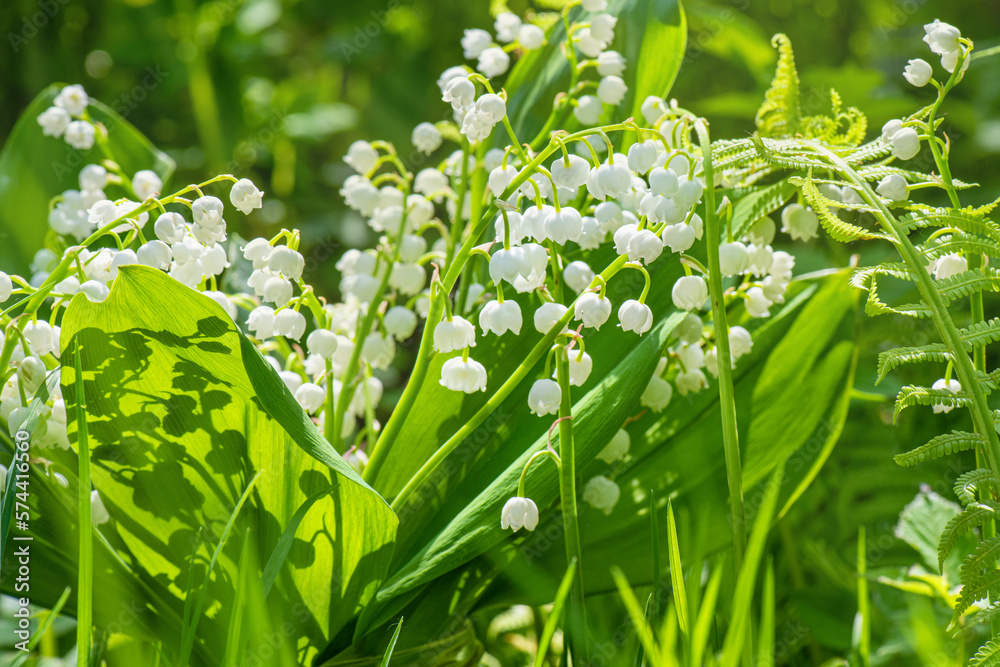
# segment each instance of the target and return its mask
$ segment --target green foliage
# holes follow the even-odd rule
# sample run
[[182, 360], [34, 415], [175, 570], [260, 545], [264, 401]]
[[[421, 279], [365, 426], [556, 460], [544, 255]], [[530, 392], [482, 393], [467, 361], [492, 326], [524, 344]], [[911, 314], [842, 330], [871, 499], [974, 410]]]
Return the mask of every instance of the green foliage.
[[[235, 591], [222, 572], [237, 572], [239, 552], [222, 548], [230, 526], [251, 530], [259, 563], [288, 550], [294, 563], [277, 581], [268, 603], [276, 619], [295, 618], [295, 604], [306, 605], [313, 620], [298, 629], [315, 647], [334, 635], [371, 599], [387, 565], [397, 522], [390, 509], [321, 437], [275, 373], [214, 301], [187, 289], [155, 269], [123, 268], [108, 300], [97, 305], [80, 296], [73, 301], [63, 322], [64, 341], [79, 341], [83, 352], [84, 384], [88, 407], [93, 477], [117, 523], [109, 548], [126, 564], [135, 582], [144, 581], [155, 595], [163, 635], [180, 637], [180, 597], [186, 587], [180, 582], [199, 571], [197, 586], [213, 595], [200, 625], [212, 627], [223, 622]], [[224, 632], [200, 630], [200, 655], [222, 657]], [[79, 379], [65, 372], [62, 380], [68, 397]], [[217, 574], [201, 568], [209, 556], [221, 565]], [[107, 591], [104, 573], [95, 572], [96, 588]], [[251, 479], [258, 480], [251, 496], [240, 500]], [[290, 550], [286, 527], [298, 521]], [[238, 517], [231, 509], [246, 501], [247, 510]], [[313, 562], [333, 563], [333, 569], [306, 566]], [[101, 604], [114, 606], [116, 600], [107, 593]], [[313, 505], [303, 517], [297, 513], [305, 505]], [[190, 319], [171, 315], [180, 308]], [[196, 540], [195, 559], [188, 564]]]

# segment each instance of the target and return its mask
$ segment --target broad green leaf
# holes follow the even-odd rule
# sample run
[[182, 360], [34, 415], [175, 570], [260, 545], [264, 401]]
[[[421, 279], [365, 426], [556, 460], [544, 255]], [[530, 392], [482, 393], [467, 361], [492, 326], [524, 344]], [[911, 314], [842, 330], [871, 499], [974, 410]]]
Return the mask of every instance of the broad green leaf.
[[149, 142], [121, 113], [129, 111], [125, 106], [115, 110], [96, 100], [91, 100], [88, 110], [93, 120], [107, 127], [110, 155], [104, 154], [97, 145], [87, 151], [79, 151], [69, 146], [63, 139], [45, 136], [37, 122], [38, 115], [51, 106], [62, 85], [52, 85], [40, 93], [21, 115], [0, 153], [0, 228], [5, 232], [0, 238], [0, 265], [8, 272], [27, 272], [33, 254], [42, 247], [48, 227], [49, 201], [69, 189], [79, 189], [78, 174], [82, 167], [112, 157], [129, 176], [142, 169], [152, 169], [166, 183], [174, 169], [173, 161]]
[[[161, 599], [148, 600], [154, 608], [177, 609], [188, 579], [190, 554], [199, 542], [195, 581], [204, 576], [204, 562], [212, 554], [243, 491], [256, 475], [260, 477], [234, 527], [253, 534], [256, 562], [263, 563], [273, 553], [286, 527], [295, 519], [301, 520], [286, 561], [267, 602], [275, 617], [295, 623], [296, 649], [303, 655], [313, 655], [347, 624], [374, 594], [389, 561], [397, 520], [387, 505], [324, 440], [269, 365], [214, 301], [180, 284], [158, 271], [144, 267], [122, 268], [105, 303], [94, 304], [81, 295], [71, 303], [62, 325], [63, 350], [75, 339], [82, 347], [93, 479], [111, 515], [109, 538], [137, 582], [149, 582]], [[201, 660], [218, 664], [223, 656], [226, 618], [238, 575], [239, 548], [221, 550], [199, 630]], [[303, 518], [295, 514], [315, 493], [333, 486], [332, 493], [317, 500]], [[64, 370], [64, 396], [71, 396], [77, 378]]]

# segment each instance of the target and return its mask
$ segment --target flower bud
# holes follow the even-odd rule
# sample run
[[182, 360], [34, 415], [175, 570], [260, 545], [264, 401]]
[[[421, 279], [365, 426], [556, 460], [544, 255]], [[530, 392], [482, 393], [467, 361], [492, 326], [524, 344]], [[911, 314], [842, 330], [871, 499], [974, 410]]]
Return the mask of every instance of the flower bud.
[[919, 153], [920, 147], [920, 141], [917, 131], [911, 127], [906, 127], [901, 129], [891, 136], [892, 155], [902, 160], [908, 160], [914, 157]]
[[883, 198], [895, 201], [904, 201], [908, 199], [909, 194], [907, 181], [903, 176], [894, 173], [886, 176], [880, 180], [876, 189], [876, 193]]
[[565, 267], [563, 276], [566, 285], [578, 294], [587, 289], [591, 284], [595, 277], [595, 273], [586, 262], [578, 260], [572, 262]]
[[675, 307], [684, 310], [700, 310], [708, 298], [708, 289], [707, 284], [701, 276], [693, 275], [679, 278], [675, 283], [672, 289], [672, 300]]
[[933, 70], [930, 64], [921, 59], [910, 59], [903, 73], [905, 79], [911, 84], [917, 87], [923, 87], [929, 82], [933, 75]]
[[[365, 174], [374, 169], [378, 161], [378, 153], [374, 147], [367, 141], [360, 140], [354, 142], [349, 148], [344, 160], [347, 164], [360, 174]], [[471, 82], [467, 82], [472, 86]]]
[[603, 111], [603, 107], [601, 101], [597, 97], [589, 95], [583, 95], [578, 98], [576, 106], [573, 107], [573, 112], [578, 122], [585, 126], [594, 126], [598, 124]]
[[97, 489], [91, 490], [91, 523], [95, 526], [108, 522], [110, 520], [110, 516]]
[[678, 374], [674, 380], [678, 391], [683, 397], [690, 393], [696, 393], [707, 387], [707, 379], [702, 371], [697, 370], [691, 370]]
[[417, 315], [403, 305], [391, 307], [385, 314], [383, 322], [386, 329], [397, 341], [402, 341], [408, 339], [414, 332], [418, 323]]
[[150, 170], [140, 170], [133, 176], [132, 183], [132, 187], [135, 194], [140, 200], [144, 200], [161, 192], [163, 185], [162, 181], [156, 173]]

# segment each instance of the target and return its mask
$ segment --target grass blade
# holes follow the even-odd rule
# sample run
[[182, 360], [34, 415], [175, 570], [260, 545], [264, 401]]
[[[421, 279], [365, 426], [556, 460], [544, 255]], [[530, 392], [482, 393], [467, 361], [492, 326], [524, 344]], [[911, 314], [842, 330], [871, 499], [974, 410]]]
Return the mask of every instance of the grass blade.
[[655, 667], [660, 667], [660, 654], [651, 631], [646, 622], [643, 612], [633, 591], [628, 582], [624, 572], [616, 566], [611, 568], [611, 573], [627, 611], [646, 654]]
[[859, 531], [857, 553], [857, 591], [858, 611], [855, 618], [853, 643], [859, 657], [860, 664], [864, 667], [870, 666], [870, 618], [868, 588], [868, 582], [866, 572], [866, 535], [865, 526], [860, 526]]
[[702, 660], [707, 648], [724, 569], [724, 560], [720, 559], [715, 565], [705, 590], [691, 637], [691, 665], [698, 666], [704, 664]]
[[295, 535], [301, 522], [311, 508], [318, 500], [332, 491], [334, 487], [330, 487], [314, 494], [305, 500], [292, 517], [275, 546], [264, 569], [261, 580], [261, 590], [265, 600], [273, 584], [290, 551]]
[[650, 626], [655, 628], [658, 624], [658, 620], [657, 616], [661, 601], [660, 596], [660, 585], [662, 574], [662, 569], [660, 557], [660, 546], [658, 520], [658, 516], [656, 506], [656, 497], [655, 490], [650, 489], [650, 520], [653, 566], [653, 595], [654, 597], [650, 615]]
[[78, 586], [77, 593], [77, 664], [81, 667], [87, 667], [90, 658], [92, 622], [93, 548], [93, 533], [91, 523], [91, 489], [88, 428], [86, 414], [86, 403], [79, 340], [74, 339], [74, 378], [79, 470], [78, 490], [79, 542]]
[[679, 627], [685, 636], [689, 634], [688, 615], [688, 600], [684, 580], [676, 524], [672, 508], [672, 503], [668, 501], [668, 553], [673, 594], [676, 608]]
[[28, 659], [32, 650], [36, 647], [42, 638], [54, 623], [68, 599], [71, 592], [71, 588], [67, 587], [57, 602], [49, 612], [34, 634], [29, 641], [26, 652], [22, 653], [17, 659], [10, 663], [9, 667], [19, 667], [25, 663]]
[[758, 651], [756, 664], [760, 667], [773, 667], [775, 663], [774, 658], [775, 626], [775, 586], [773, 558], [769, 557], [766, 566], [760, 616], [761, 620], [759, 632]]
[[768, 483], [753, 525], [743, 563], [740, 569], [731, 610], [732, 622], [724, 640], [721, 661], [722, 667], [734, 667], [741, 658], [743, 649], [746, 644], [750, 621], [751, 607], [758, 570], [775, 511], [783, 476], [784, 462], [777, 468]]
[[241, 650], [242, 632], [244, 621], [244, 609], [246, 605], [248, 588], [252, 585], [251, 581], [250, 554], [250, 529], [246, 530], [238, 568], [236, 595], [233, 602], [228, 631], [223, 663], [227, 667], [236, 667]]
[[199, 623], [210, 580], [212, 573], [237, 517], [240, 511], [263, 472], [261, 469], [250, 482], [233, 511], [214, 552], [196, 603], [187, 627], [185, 627], [181, 640], [181, 650], [178, 661], [178, 667], [183, 667], [187, 665], [195, 640], [197, 627]]
[[[14, 490], [19, 476], [28, 474], [27, 457], [23, 460], [24, 466], [23, 470], [18, 469], [18, 444], [24, 442], [27, 448], [45, 404], [54, 388], [59, 381], [60, 374], [52, 371], [38, 390], [29, 406], [29, 412], [19, 431], [15, 436], [14, 460], [12, 460], [6, 479], [6, 487], [0, 500], [0, 563], [4, 562], [5, 547], [9, 533], [16, 497]], [[24, 450], [25, 456], [28, 450]]]
[[387, 648], [380, 663], [380, 667], [388, 667], [392, 653], [394, 649], [403, 625], [403, 617], [400, 617], [400, 619], [396, 626], [396, 628]]
[[541, 667], [548, 652], [550, 644], [558, 625], [567, 597], [572, 586], [578, 561], [572, 559], [557, 590], [552, 609], [546, 622], [537, 646], [534, 667]]

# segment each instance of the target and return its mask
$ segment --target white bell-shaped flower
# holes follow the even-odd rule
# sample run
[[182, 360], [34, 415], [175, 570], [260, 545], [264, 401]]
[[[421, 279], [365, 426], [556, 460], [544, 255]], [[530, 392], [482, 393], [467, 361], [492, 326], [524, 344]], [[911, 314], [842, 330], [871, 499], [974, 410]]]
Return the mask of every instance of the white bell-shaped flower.
[[535, 381], [530, 390], [529, 389], [528, 401], [529, 408], [532, 413], [539, 416], [545, 416], [551, 414], [558, 414], [562, 395], [560, 386], [556, 381], [549, 379], [540, 379]]
[[591, 284], [595, 277], [595, 273], [586, 262], [577, 260], [568, 264], [564, 270], [563, 277], [566, 285], [570, 287], [573, 291], [579, 294], [588, 288]]
[[661, 238], [663, 245], [669, 247], [672, 253], [677, 253], [684, 252], [691, 248], [694, 243], [696, 238], [695, 231], [691, 226], [683, 222], [680, 222], [675, 224], [664, 227], [661, 233]]
[[505, 504], [501, 513], [501, 526], [502, 530], [512, 529], [515, 533], [523, 527], [530, 531], [535, 529], [539, 520], [539, 514], [536, 504], [530, 499], [516, 496], [509, 499]]
[[612, 308], [612, 304], [610, 300], [594, 292], [586, 292], [578, 298], [575, 307], [575, 319], [581, 321], [585, 326], [599, 330], [601, 326], [609, 319]]
[[628, 452], [630, 448], [630, 437], [627, 431], [620, 429], [607, 445], [597, 454], [597, 458], [607, 464], [611, 464], [623, 458]]
[[621, 492], [617, 484], [603, 475], [599, 475], [592, 478], [585, 484], [582, 495], [584, 501], [585, 501], [593, 507], [602, 511], [607, 515], [609, 515], [620, 498]]
[[669, 403], [672, 397], [673, 389], [669, 382], [658, 376], [654, 375], [650, 380], [647, 386], [640, 397], [640, 404], [645, 407], [649, 408], [655, 412], [661, 412]]
[[294, 340], [299, 340], [305, 331], [306, 325], [306, 321], [303, 314], [290, 308], [284, 308], [276, 313], [274, 319], [274, 331], [276, 335], [281, 335]]
[[793, 240], [808, 240], [818, 236], [819, 220], [814, 211], [794, 202], [784, 208], [781, 215], [782, 225], [781, 231], [790, 235]]
[[627, 247], [627, 253], [630, 261], [644, 263], [648, 265], [657, 259], [663, 251], [663, 242], [653, 231], [646, 229], [638, 231], [630, 237]]
[[[932, 385], [932, 389], [947, 391], [955, 395], [963, 389], [960, 382], [954, 379], [946, 380], [942, 378], [936, 381]], [[952, 406], [938, 403], [932, 406], [933, 413], [947, 413], [954, 409]]]
[[708, 298], [708, 287], [706, 281], [700, 276], [692, 275], [682, 277], [677, 280], [673, 286], [671, 295], [674, 306], [683, 310], [700, 310]]
[[895, 201], [903, 201], [907, 200], [909, 196], [908, 185], [906, 180], [903, 176], [894, 173], [886, 176], [880, 180], [876, 188], [876, 193], [883, 198]]
[[244, 214], [248, 214], [255, 209], [262, 208], [263, 192], [259, 190], [251, 180], [244, 178], [237, 181], [233, 186], [230, 192], [230, 200], [233, 205]]
[[641, 335], [650, 329], [653, 320], [653, 316], [650, 308], [637, 300], [626, 300], [619, 308], [618, 313], [619, 323], [622, 329], [626, 331], [631, 331], [637, 334]]
[[746, 297], [745, 306], [747, 311], [752, 317], [759, 318], [768, 317], [770, 314], [769, 309], [772, 304], [760, 287], [753, 287], [746, 291]]
[[535, 312], [533, 316], [533, 323], [536, 329], [539, 333], [546, 334], [555, 326], [568, 310], [566, 306], [555, 302], [545, 302]]
[[455, 316], [450, 319], [442, 320], [435, 328], [433, 334], [434, 349], [440, 353], [446, 353], [470, 347], [475, 347], [475, 327], [467, 320], [459, 316]]
[[487, 374], [483, 365], [471, 359], [463, 359], [459, 356], [446, 360], [442, 368], [440, 384], [453, 391], [459, 391], [470, 394], [480, 391], [485, 391], [487, 386]]
[[248, 329], [258, 340], [264, 340], [274, 335], [274, 324], [275, 316], [274, 309], [268, 306], [259, 306], [250, 312], [247, 322]]
[[[559, 187], [568, 189], [577, 188], [585, 184], [589, 175], [591, 165], [587, 160], [579, 156], [571, 155], [566, 159], [560, 158], [554, 161], [551, 166], [550, 170], [553, 182]], [[565, 163], [568, 158], [568, 165]]]
[[406, 307], [401, 305], [397, 305], [389, 309], [385, 314], [383, 319], [383, 323], [388, 333], [394, 337], [397, 341], [402, 341], [408, 339], [414, 332], [418, 324], [418, 317], [413, 311]]
[[314, 383], [304, 382], [294, 392], [295, 399], [306, 412], [311, 413], [317, 412], [324, 404], [326, 397], [326, 390], [322, 387]]
[[942, 280], [964, 272], [968, 270], [968, 262], [966, 258], [956, 253], [949, 253], [938, 258], [934, 271], [934, 277], [938, 280]]
[[495, 300], [490, 300], [480, 312], [479, 323], [484, 335], [490, 332], [501, 335], [511, 330], [515, 335], [519, 335], [522, 324], [522, 314], [519, 306], [516, 301], [506, 300], [501, 303]]
[[678, 391], [683, 397], [690, 393], [697, 393], [707, 387], [707, 379], [701, 370], [691, 370], [677, 374], [674, 381]]
[[749, 265], [749, 256], [746, 247], [741, 242], [735, 241], [734, 242], [721, 244], [719, 248], [720, 268], [722, 275], [727, 277], [737, 275], [741, 275], [746, 272]]
[[327, 329], [316, 329], [307, 336], [307, 347], [309, 352], [316, 354], [324, 358], [331, 358], [336, 351], [338, 342], [336, 334]]

